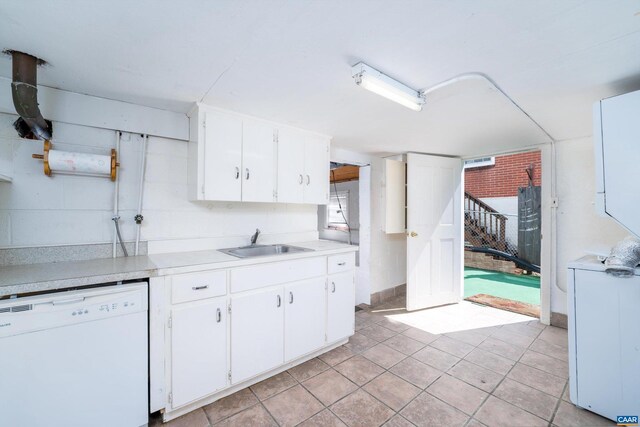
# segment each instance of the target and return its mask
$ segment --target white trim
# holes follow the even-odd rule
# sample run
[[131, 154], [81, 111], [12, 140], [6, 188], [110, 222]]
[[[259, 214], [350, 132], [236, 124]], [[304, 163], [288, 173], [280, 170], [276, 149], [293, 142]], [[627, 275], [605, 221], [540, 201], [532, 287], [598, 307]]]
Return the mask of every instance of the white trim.
[[[187, 141], [189, 140], [189, 121], [186, 114], [104, 98], [61, 90], [39, 85], [38, 90], [38, 99], [40, 108], [45, 118], [54, 121], [91, 127], [143, 134]], [[16, 114], [12, 99], [11, 88], [11, 79], [0, 77], [0, 113]], [[55, 139], [55, 123], [54, 125], [54, 141]]]

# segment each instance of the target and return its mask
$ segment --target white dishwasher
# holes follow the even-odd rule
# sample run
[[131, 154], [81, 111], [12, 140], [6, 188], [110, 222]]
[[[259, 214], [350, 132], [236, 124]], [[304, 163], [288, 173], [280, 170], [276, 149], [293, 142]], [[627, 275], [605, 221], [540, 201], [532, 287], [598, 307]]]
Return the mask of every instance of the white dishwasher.
[[146, 281], [130, 284], [116, 285], [3, 300], [0, 303], [0, 425], [16, 427], [63, 426], [67, 427], [82, 426], [135, 427], [148, 425], [148, 287]]

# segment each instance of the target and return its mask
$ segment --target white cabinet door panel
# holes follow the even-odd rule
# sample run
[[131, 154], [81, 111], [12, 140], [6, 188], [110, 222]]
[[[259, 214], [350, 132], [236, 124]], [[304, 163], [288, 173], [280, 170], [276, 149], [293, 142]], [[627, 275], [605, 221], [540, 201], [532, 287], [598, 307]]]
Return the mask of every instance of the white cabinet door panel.
[[308, 135], [305, 144], [305, 151], [304, 200], [305, 203], [321, 204], [328, 204], [329, 182], [329, 145], [325, 138], [313, 135]]
[[304, 167], [305, 157], [305, 141], [303, 133], [295, 130], [283, 128], [278, 130], [278, 169], [277, 196], [278, 202], [291, 203], [303, 203], [304, 199], [305, 175]]
[[242, 121], [240, 117], [220, 112], [206, 112], [205, 116], [204, 137], [205, 141], [204, 154], [204, 199], [211, 200], [240, 201], [241, 197], [242, 140], [243, 136]]
[[355, 320], [355, 296], [354, 271], [342, 273], [328, 276], [327, 296], [327, 342], [331, 343], [350, 336], [354, 334]]
[[236, 384], [282, 364], [284, 360], [284, 302], [282, 288], [233, 297], [231, 301], [231, 361], [232, 383]]
[[323, 277], [295, 283], [285, 287], [285, 361], [289, 361], [321, 348], [325, 341], [325, 318], [326, 298], [325, 287], [326, 279]]
[[242, 157], [243, 161], [242, 180], [242, 201], [257, 202], [270, 202], [274, 201], [275, 183], [276, 176], [275, 165], [275, 156], [274, 127], [266, 123], [245, 119], [243, 122], [243, 138]]
[[205, 396], [225, 387], [227, 383], [227, 335], [226, 296], [209, 300], [205, 303], [184, 305], [171, 310], [171, 389], [173, 397], [172, 407], [176, 408]]

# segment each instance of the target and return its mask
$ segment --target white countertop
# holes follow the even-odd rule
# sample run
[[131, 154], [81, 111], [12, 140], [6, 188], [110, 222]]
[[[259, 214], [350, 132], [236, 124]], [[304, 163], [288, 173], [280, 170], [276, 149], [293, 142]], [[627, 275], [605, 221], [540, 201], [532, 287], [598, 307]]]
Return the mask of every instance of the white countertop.
[[[605, 264], [601, 261], [594, 255], [587, 255], [575, 260], [568, 263], [568, 268], [573, 269], [595, 271], [605, 272], [606, 268]], [[635, 268], [635, 275], [640, 276], [640, 267]]]
[[314, 251], [249, 258], [237, 258], [215, 250], [211, 250], [101, 259], [78, 261], [0, 267], [0, 297], [10, 295], [69, 288], [95, 284], [137, 279], [218, 268], [224, 268], [325, 255], [356, 251], [359, 247], [333, 241], [317, 240], [315, 241], [291, 243], [291, 245], [310, 249]]

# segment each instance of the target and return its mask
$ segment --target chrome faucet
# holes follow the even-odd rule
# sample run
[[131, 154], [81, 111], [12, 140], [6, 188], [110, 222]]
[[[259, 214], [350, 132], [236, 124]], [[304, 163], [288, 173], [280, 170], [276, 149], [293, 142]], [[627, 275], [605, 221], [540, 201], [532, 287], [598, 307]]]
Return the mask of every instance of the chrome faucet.
[[251, 240], [251, 246], [256, 245], [258, 237], [260, 233], [260, 230], [258, 229], [257, 228], [255, 234], [252, 235]]

